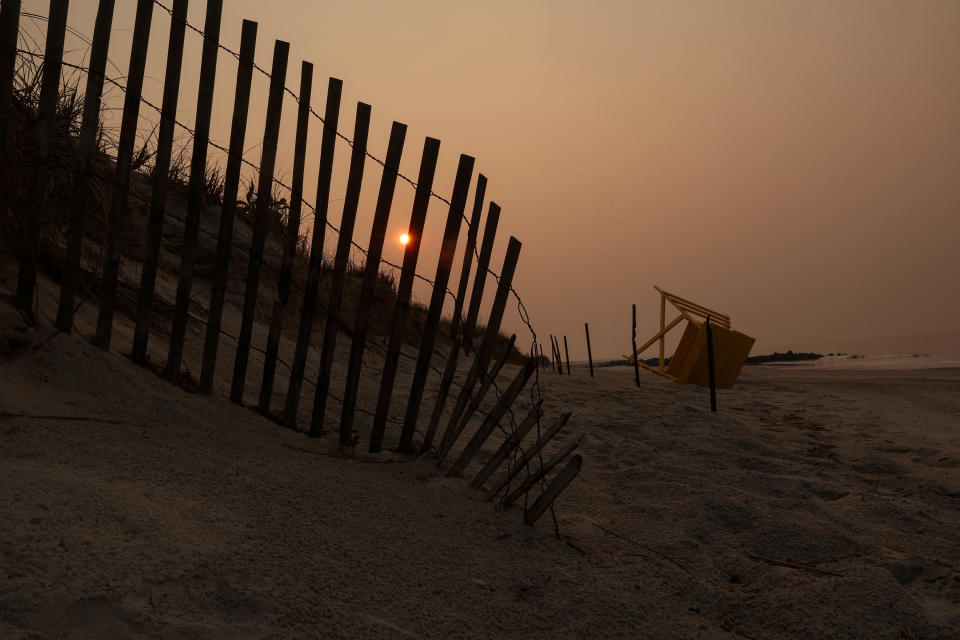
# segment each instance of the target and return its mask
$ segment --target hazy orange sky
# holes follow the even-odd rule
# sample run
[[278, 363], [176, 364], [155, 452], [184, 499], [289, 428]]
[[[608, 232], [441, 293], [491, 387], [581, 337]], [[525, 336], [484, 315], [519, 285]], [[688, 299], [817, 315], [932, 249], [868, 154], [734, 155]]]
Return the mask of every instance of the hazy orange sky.
[[[524, 242], [516, 283], [545, 346], [547, 333], [569, 336], [572, 359], [584, 358], [583, 322], [590, 322], [595, 357], [625, 354], [630, 341], [630, 304], [639, 304], [641, 336], [654, 333], [659, 316], [653, 283], [731, 315], [735, 327], [758, 338], [755, 351], [843, 347], [854, 338], [960, 330], [960, 124], [960, 3], [955, 0], [880, 0], [573, 2], [402, 2], [286, 0], [225, 0], [222, 43], [238, 50], [241, 18], [259, 21], [257, 62], [269, 69], [274, 38], [292, 43], [287, 85], [297, 92], [302, 58], [315, 63], [313, 106], [322, 114], [328, 75], [345, 81], [340, 130], [350, 136], [357, 99], [373, 105], [370, 150], [382, 159], [392, 119], [409, 125], [401, 171], [415, 178], [425, 135], [442, 140], [436, 191], [449, 196], [459, 153], [472, 154], [489, 181], [487, 195], [503, 207], [494, 262], [499, 271], [509, 234]], [[159, 104], [170, 19], [156, 8], [144, 96]], [[234, 58], [219, 55], [213, 139], [227, 142], [236, 70]], [[201, 47], [199, 35], [188, 33], [179, 119], [192, 124]], [[126, 73], [135, 1], [118, 0], [110, 58]], [[446, 210], [439, 202], [431, 206], [418, 272], [433, 277]], [[257, 77], [247, 139], [248, 159], [258, 163], [268, 81]], [[399, 235], [409, 220], [413, 189], [400, 183], [394, 205], [387, 258], [400, 261]], [[366, 246], [381, 172], [368, 163], [355, 240]], [[279, 176], [290, 181], [295, 104], [290, 98], [284, 104]], [[96, 0], [72, 0], [69, 26], [91, 36]], [[312, 203], [319, 155], [320, 122], [311, 123], [305, 195]], [[343, 198], [349, 148], [339, 144], [333, 198]], [[505, 323], [525, 348], [530, 344], [512, 304]], [[202, 27], [205, 2], [191, 0], [190, 22]], [[47, 1], [24, 0], [24, 10], [46, 15]], [[338, 224], [341, 202], [332, 203], [331, 220]], [[159, 119], [144, 107], [145, 122]]]

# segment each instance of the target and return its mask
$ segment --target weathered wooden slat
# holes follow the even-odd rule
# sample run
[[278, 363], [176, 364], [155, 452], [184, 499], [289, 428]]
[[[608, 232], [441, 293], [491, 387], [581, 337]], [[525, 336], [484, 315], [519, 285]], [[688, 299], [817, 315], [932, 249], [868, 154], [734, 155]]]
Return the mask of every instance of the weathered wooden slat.
[[5, 170], [7, 139], [12, 102], [14, 73], [16, 68], [17, 53], [16, 53], [21, 5], [21, 0], [5, 0], [0, 6], [0, 170]]
[[469, 403], [461, 416], [458, 429], [462, 430], [479, 408], [488, 391], [493, 385], [502, 367], [508, 359], [513, 347], [514, 335], [511, 340], [506, 349], [501, 355], [496, 364], [487, 372], [482, 377], [482, 383], [477, 393], [473, 394]]
[[141, 275], [131, 359], [141, 365], [145, 363], [151, 316], [162, 238], [162, 228], [165, 215], [166, 199], [169, 188], [169, 174], [179, 94], [188, 4], [188, 0], [173, 0], [167, 53], [162, 102], [156, 149], [154, 159], [152, 192]]
[[588, 360], [590, 371], [590, 375], [592, 379], [594, 375], [592, 357], [592, 353], [590, 340], [588, 323], [585, 323], [585, 328], [586, 338], [588, 353]]
[[[396, 140], [397, 147], [391, 156], [389, 148], [384, 168], [374, 216], [361, 289], [361, 296], [354, 327], [340, 422], [340, 444], [344, 447], [354, 446], [353, 428], [359, 383], [369, 321], [374, 308], [376, 286], [387, 226], [399, 168], [399, 164], [406, 127], [399, 123], [394, 123], [390, 140]], [[393, 131], [398, 132], [395, 139]]]
[[483, 340], [470, 369], [452, 413], [449, 419], [438, 449], [438, 463], [441, 463], [460, 434], [466, 423], [460, 420], [470, 401], [474, 387], [487, 370], [491, 359], [511, 287], [522, 244], [515, 238], [511, 236], [508, 246], [500, 279]]
[[512, 334], [505, 349], [501, 353], [497, 361], [486, 375], [479, 390], [473, 397], [472, 404], [479, 406], [486, 394], [493, 384], [498, 376], [501, 369], [505, 365], [511, 354], [515, 345], [516, 335]]
[[509, 507], [521, 496], [532, 488], [556, 466], [579, 446], [582, 440], [582, 435], [566, 445], [552, 457], [542, 464], [542, 466], [539, 470], [525, 478], [523, 482], [505, 497], [503, 501], [504, 506]]
[[[371, 106], [358, 101], [355, 122], [350, 168], [343, 208], [330, 291], [328, 300], [320, 363], [317, 379], [309, 434], [313, 437], [322, 436], [332, 369], [341, 317], [343, 294], [364, 170], [371, 111]], [[399, 134], [402, 142], [403, 130]], [[392, 144], [396, 145], [396, 140], [392, 138]], [[398, 128], [394, 127], [394, 137]]]
[[582, 456], [578, 455], [572, 457], [570, 461], [541, 495], [530, 508], [526, 510], [524, 516], [526, 524], [533, 525], [539, 518], [550, 506], [553, 502], [578, 474], [582, 465]]
[[[69, 227], [67, 233], [67, 245], [61, 282], [61, 289], [56, 324], [60, 330], [70, 334], [72, 329], [77, 287], [80, 270], [86, 209], [90, 196], [90, 182], [93, 178], [91, 170], [99, 124], [99, 115], [115, 4], [115, 0], [100, 0], [97, 13], [91, 49], [90, 64], [86, 84], [81, 128], [77, 144], [78, 165], [72, 193]], [[3, 11], [7, 11], [5, 1]]]
[[490, 259], [497, 231], [500, 213], [500, 207], [492, 201], [489, 205], [479, 257], [477, 271], [474, 277], [474, 284], [471, 294], [467, 318], [464, 324], [463, 331], [462, 347], [465, 354], [469, 354], [473, 349], [473, 342], [480, 306], [489, 268]]
[[568, 412], [563, 414], [556, 423], [545, 432], [538, 434], [536, 439], [516, 463], [510, 467], [501, 479], [494, 486], [486, 496], [487, 501], [491, 500], [512, 481], [521, 470], [524, 469], [531, 460], [540, 453], [541, 449], [557, 435], [567, 423], [573, 414]]
[[117, 286], [121, 259], [121, 239], [126, 212], [133, 152], [136, 141], [137, 128], [154, 0], [138, 0], [126, 86], [122, 119], [113, 182], [107, 234], [107, 244], [102, 272], [97, 326], [94, 344], [107, 351], [110, 347]]
[[487, 462], [484, 466], [474, 477], [471, 482], [471, 487], [479, 489], [506, 459], [520, 444], [529, 431], [543, 415], [543, 401], [541, 400], [529, 412], [514, 431], [509, 434], [499, 449]]
[[294, 151], [294, 163], [290, 202], [288, 210], [286, 235], [282, 255], [277, 294], [267, 342], [258, 408], [261, 415], [268, 415], [273, 393], [274, 380], [281, 336], [284, 313], [288, 303], [293, 266], [298, 243], [301, 218], [303, 185], [312, 88], [313, 66], [310, 62], [302, 61], [299, 102]]
[[499, 424], [523, 389], [536, 369], [536, 362], [534, 358], [529, 358], [487, 416], [446, 474], [450, 478], [461, 474]]
[[633, 358], [633, 362], [635, 370], [635, 382], [637, 387], [640, 387], [639, 362], [639, 354], [637, 348], [637, 343], [636, 339], [637, 331], [637, 321], [636, 304], [633, 304], [632, 309], [632, 343], [634, 356]]
[[567, 337], [568, 336], [564, 335], [564, 345], [565, 357], [567, 369], [567, 375], [571, 375], [568, 344]]
[[277, 39], [274, 50], [264, 137], [262, 147], [253, 233], [247, 270], [242, 318], [234, 368], [230, 399], [235, 403], [242, 404], [255, 314], [259, 280], [272, 200], [272, 188], [276, 158], [289, 47], [289, 43]]
[[414, 432], [418, 421], [422, 397], [433, 355], [433, 351], [453, 262], [455, 256], [458, 237], [474, 165], [474, 158], [461, 154], [442, 241], [430, 304], [423, 329], [419, 354], [412, 382], [398, 448], [402, 451], [411, 451]]
[[50, 0], [42, 78], [37, 117], [35, 125], [29, 190], [30, 196], [28, 215], [24, 218], [25, 228], [21, 229], [19, 274], [15, 301], [18, 307], [26, 312], [29, 316], [33, 315], [37, 270], [37, 257], [39, 249], [39, 232], [41, 219], [44, 215], [49, 167], [49, 159], [53, 128], [59, 94], [63, 52], [67, 22], [68, 0]]
[[475, 192], [474, 205], [469, 225], [459, 284], [455, 300], [455, 304], [452, 316], [450, 332], [450, 340], [454, 341], [458, 337], [461, 326], [461, 316], [473, 260], [486, 189], [487, 179], [481, 172], [478, 176]]
[[210, 394], [212, 389], [219, 343], [223, 306], [228, 277], [229, 261], [244, 145], [258, 23], [244, 19], [242, 26], [240, 49], [228, 155], [224, 178], [224, 190], [215, 260], [211, 288], [211, 296], [204, 345], [200, 387], [201, 393]]
[[191, 298], [193, 270], [196, 257], [200, 218], [205, 205], [205, 190], [207, 159], [218, 51], [223, 0], [207, 0], [194, 135], [188, 190], [187, 209], [184, 231], [173, 320], [165, 372], [167, 379], [176, 383], [179, 379]]
[[409, 239], [405, 249], [394, 314], [381, 382], [370, 440], [369, 451], [373, 453], [382, 450], [383, 440], [403, 339], [410, 303], [421, 241], [437, 163], [440, 141], [427, 137], [425, 141], [409, 227], [407, 233]]
[[307, 284], [304, 291], [294, 357], [291, 369], [283, 418], [284, 426], [295, 429], [301, 391], [310, 342], [323, 260], [323, 249], [329, 203], [332, 172], [342, 90], [342, 81], [336, 78], [330, 78], [328, 84], [317, 185], [316, 208], [314, 214]]

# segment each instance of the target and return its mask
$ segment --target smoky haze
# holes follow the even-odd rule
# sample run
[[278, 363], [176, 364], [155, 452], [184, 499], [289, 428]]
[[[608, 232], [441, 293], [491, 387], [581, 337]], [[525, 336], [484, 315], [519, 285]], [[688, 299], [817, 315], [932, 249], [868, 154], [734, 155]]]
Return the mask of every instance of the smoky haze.
[[[416, 178], [424, 135], [443, 141], [435, 191], [449, 196], [459, 153], [471, 154], [489, 181], [487, 196], [503, 207], [493, 266], [499, 271], [509, 234], [524, 242], [515, 284], [545, 345], [549, 333], [569, 336], [572, 359], [584, 359], [583, 322], [589, 322], [595, 358], [613, 357], [628, 351], [631, 303], [638, 303], [641, 338], [657, 330], [659, 303], [653, 283], [732, 316], [734, 327], [758, 338], [756, 351], [795, 349], [872, 337], [954, 331], [960, 326], [960, 296], [956, 296], [960, 237], [960, 5], [957, 1], [816, 0], [800, 2], [491, 2], [485, 3], [280, 0], [226, 0], [221, 43], [237, 51], [242, 17], [260, 22], [256, 62], [269, 69], [274, 38], [292, 43], [287, 86], [298, 92], [301, 58], [315, 64], [313, 107], [322, 114], [328, 75], [345, 81], [340, 130], [350, 137], [358, 99], [373, 105], [369, 149], [382, 159], [392, 119], [409, 125], [401, 172]], [[155, 8], [144, 97], [159, 105], [170, 18]], [[225, 144], [228, 138], [237, 62], [220, 53], [212, 139]], [[200, 59], [200, 37], [188, 32], [178, 118], [192, 126]], [[110, 53], [114, 76], [126, 74], [135, 2], [118, 1]], [[385, 257], [398, 263], [414, 190], [402, 184], [397, 189]], [[418, 272], [433, 277], [446, 210], [438, 201], [430, 207]], [[268, 82], [260, 75], [254, 80], [246, 158], [258, 163]], [[369, 161], [354, 239], [367, 244], [381, 171]], [[277, 174], [289, 183], [296, 113], [290, 97], [285, 102]], [[350, 149], [339, 143], [329, 219], [339, 222]], [[313, 120], [310, 131], [305, 198], [314, 202], [321, 123]], [[96, 1], [71, 2], [69, 26], [90, 37]], [[512, 304], [504, 325], [525, 349], [530, 340]], [[192, 0], [188, 20], [201, 28], [206, 3]], [[46, 15], [47, 2], [25, 0], [23, 10]], [[86, 56], [85, 44], [67, 39], [73, 56]], [[159, 116], [143, 108], [144, 131]]]

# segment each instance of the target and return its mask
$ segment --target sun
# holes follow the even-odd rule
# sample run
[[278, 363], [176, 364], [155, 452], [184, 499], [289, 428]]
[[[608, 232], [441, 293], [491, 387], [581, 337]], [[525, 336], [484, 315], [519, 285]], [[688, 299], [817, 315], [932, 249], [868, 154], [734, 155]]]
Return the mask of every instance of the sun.
[[400, 240], [401, 244], [406, 245], [407, 245], [410, 239], [410, 236], [406, 233], [405, 233], [400, 236]]

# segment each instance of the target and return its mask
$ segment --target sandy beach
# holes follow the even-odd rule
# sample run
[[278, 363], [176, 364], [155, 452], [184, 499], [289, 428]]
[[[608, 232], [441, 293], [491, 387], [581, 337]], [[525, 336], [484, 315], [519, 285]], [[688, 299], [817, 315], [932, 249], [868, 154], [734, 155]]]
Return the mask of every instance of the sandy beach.
[[[0, 367], [0, 638], [568, 637], [683, 638], [958, 638], [960, 628], [960, 370], [836, 370], [795, 367], [747, 367], [735, 389], [719, 392], [719, 413], [710, 415], [707, 391], [645, 375], [636, 389], [630, 367], [605, 368], [592, 380], [584, 368], [567, 377], [541, 371], [549, 422], [564, 410], [574, 417], [551, 451], [582, 435], [583, 472], [556, 503], [558, 538], [549, 514], [530, 528], [517, 507], [499, 512], [467, 483], [496, 444], [492, 442], [462, 478], [444, 478], [430, 457], [407, 461], [390, 453], [343, 457], [330, 438], [314, 440], [279, 427], [217, 394], [211, 399], [182, 392], [115, 352], [103, 354], [80, 336], [57, 335], [39, 349], [8, 350]], [[23, 331], [9, 307], [4, 308], [5, 334], [37, 345], [44, 332]], [[500, 375], [504, 385], [517, 369], [509, 365]]]

